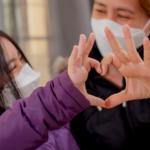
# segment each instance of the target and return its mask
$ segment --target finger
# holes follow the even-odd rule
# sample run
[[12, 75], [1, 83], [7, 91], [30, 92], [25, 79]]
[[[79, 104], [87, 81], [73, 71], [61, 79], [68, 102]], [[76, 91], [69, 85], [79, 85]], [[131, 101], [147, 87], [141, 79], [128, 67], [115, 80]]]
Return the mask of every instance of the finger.
[[100, 106], [104, 108], [105, 108], [105, 101], [99, 98], [88, 94], [87, 99], [89, 100], [91, 105], [94, 106]]
[[122, 103], [130, 100], [130, 96], [129, 98], [128, 95], [124, 92], [126, 91], [123, 91], [117, 94], [115, 94], [111, 96], [107, 99], [105, 100], [105, 104], [106, 108], [109, 108], [107, 109], [112, 108], [116, 106], [121, 104]]
[[118, 69], [120, 68], [121, 64], [121, 63], [114, 54], [110, 53], [108, 53], [103, 59], [100, 65], [102, 70], [102, 71], [101, 75], [105, 75], [107, 73], [109, 65], [113, 65], [114, 66]]
[[78, 53], [78, 46], [74, 46], [73, 49], [73, 50], [69, 59], [68, 64], [68, 68], [71, 73], [74, 73], [76, 70], [76, 65]]
[[87, 68], [86, 68], [88, 72], [92, 69], [90, 68], [95, 68], [95, 70], [99, 73], [101, 73], [100, 63], [96, 60], [91, 58], [88, 58], [88, 63]]
[[83, 62], [83, 66], [85, 66], [90, 52], [93, 46], [95, 40], [95, 36], [94, 33], [91, 33], [87, 43], [85, 47], [83, 55], [84, 55]]
[[78, 55], [79, 60], [78, 61], [77, 66], [80, 67], [82, 66], [83, 58], [82, 58], [85, 46], [86, 42], [86, 37], [83, 33], [82, 35], [81, 33], [78, 47], [79, 50]]
[[86, 42], [86, 36], [83, 34], [81, 34], [80, 37], [78, 48], [79, 48], [78, 57], [81, 57], [83, 54]]
[[130, 31], [130, 29], [128, 25], [124, 25], [123, 27], [123, 31], [125, 39], [126, 47], [129, 59], [134, 63], [140, 63], [142, 60], [139, 55], [135, 47], [134, 41], [132, 35]]
[[145, 38], [143, 42], [144, 46], [144, 60], [145, 66], [150, 67], [150, 42], [148, 38]]
[[105, 31], [106, 35], [109, 41], [111, 47], [114, 53], [118, 59], [119, 60], [123, 63], [125, 64], [131, 61], [129, 59], [127, 55], [127, 54], [123, 49], [123, 47], [122, 49], [116, 38], [109, 28], [107, 27], [106, 26]]
[[76, 63], [76, 67], [79, 68], [82, 66], [82, 57], [78, 57]]

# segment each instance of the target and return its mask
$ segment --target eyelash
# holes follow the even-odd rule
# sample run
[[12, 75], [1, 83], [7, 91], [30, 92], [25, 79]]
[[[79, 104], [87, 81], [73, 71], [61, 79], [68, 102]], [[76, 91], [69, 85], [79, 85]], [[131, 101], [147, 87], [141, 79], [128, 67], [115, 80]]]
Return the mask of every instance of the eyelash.
[[101, 13], [106, 13], [106, 11], [100, 10], [96, 10]]
[[128, 19], [130, 18], [125, 16], [119, 15], [118, 16], [118, 17], [126, 19]]
[[17, 67], [15, 66], [8, 72], [10, 73]]
[[[125, 19], [129, 19], [129, 17], [123, 16], [122, 15], [118, 15], [118, 17]], [[98, 13], [104, 13], [102, 14], [106, 13], [106, 11], [100, 10], [97, 9], [96, 11], [100, 12]]]
[[[17, 67], [15, 66], [8, 72], [10, 73]], [[20, 60], [23, 60], [22, 54]]]

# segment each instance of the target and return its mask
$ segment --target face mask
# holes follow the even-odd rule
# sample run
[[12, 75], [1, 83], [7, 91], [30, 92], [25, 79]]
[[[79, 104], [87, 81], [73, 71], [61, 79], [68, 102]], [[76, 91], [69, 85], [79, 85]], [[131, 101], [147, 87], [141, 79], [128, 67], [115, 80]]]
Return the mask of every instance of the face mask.
[[[113, 52], [107, 38], [105, 33], [104, 30], [106, 26], [108, 26], [112, 32], [113, 32], [122, 48], [125, 50], [126, 50], [126, 46], [124, 37], [123, 30], [122, 31], [123, 26], [115, 22], [108, 19], [102, 19], [98, 20], [93, 18], [91, 20], [92, 29], [96, 37], [96, 42], [102, 56], [105, 57], [109, 52], [113, 53]], [[148, 20], [148, 21], [143, 29], [143, 30], [136, 28], [130, 28], [131, 32], [132, 35], [134, 40], [135, 46], [137, 48], [138, 48], [143, 45], [143, 40], [146, 36], [144, 30], [145, 32], [145, 28], [146, 29], [150, 22], [150, 20]]]
[[[25, 65], [21, 70], [18, 76], [14, 79], [21, 93], [22, 98], [25, 98], [29, 96], [38, 86], [41, 74], [39, 73], [41, 72], [36, 72], [27, 64], [25, 64]], [[11, 108], [13, 100], [14, 101], [16, 101], [16, 99], [12, 93], [8, 85], [11, 83], [8, 83], [4, 88], [2, 92], [4, 99], [6, 107], [6, 109]]]

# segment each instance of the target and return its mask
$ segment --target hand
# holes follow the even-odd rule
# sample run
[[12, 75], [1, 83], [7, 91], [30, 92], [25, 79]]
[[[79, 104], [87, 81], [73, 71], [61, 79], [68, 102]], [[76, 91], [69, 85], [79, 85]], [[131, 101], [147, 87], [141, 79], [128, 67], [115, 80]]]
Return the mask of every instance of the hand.
[[85, 97], [89, 100], [91, 105], [96, 106], [100, 106], [105, 107], [105, 102], [101, 99], [88, 94], [85, 87], [85, 81], [86, 81], [88, 77], [88, 73], [90, 72], [91, 68], [95, 68], [98, 73], [101, 73], [100, 64], [99, 62], [93, 59], [89, 58], [88, 57], [89, 54], [93, 46], [95, 39], [95, 37], [93, 33], [89, 36], [91, 37], [89, 39], [86, 45], [86, 37], [83, 35], [80, 36], [79, 46], [74, 46], [73, 51], [69, 59], [68, 64], [68, 74], [73, 83]]
[[145, 38], [143, 42], [144, 48], [144, 61], [141, 59], [135, 47], [133, 39], [128, 25], [124, 25], [123, 30], [126, 44], [127, 52], [120, 46], [118, 42], [113, 33], [112, 33], [108, 27], [105, 28], [105, 32], [111, 46], [114, 53], [115, 54], [109, 54], [103, 59], [101, 64], [102, 70], [102, 75], [105, 75], [107, 71], [109, 65], [111, 64], [115, 66], [125, 78], [126, 82], [126, 89], [123, 91], [117, 94], [111, 96], [105, 101], [106, 107], [107, 108], [111, 108], [124, 102], [127, 101], [131, 100], [144, 99], [150, 98], [150, 43], [148, 38]]

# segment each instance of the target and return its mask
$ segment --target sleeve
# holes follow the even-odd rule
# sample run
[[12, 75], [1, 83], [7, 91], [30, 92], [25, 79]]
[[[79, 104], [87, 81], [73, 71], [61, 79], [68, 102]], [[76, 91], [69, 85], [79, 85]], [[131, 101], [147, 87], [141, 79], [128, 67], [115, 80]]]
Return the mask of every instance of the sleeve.
[[70, 121], [74, 117], [90, 105], [89, 101], [81, 94], [68, 77], [67, 70], [53, 80], [47, 83], [45, 87], [41, 87], [35, 90], [28, 98], [19, 100], [13, 103], [12, 108], [6, 111], [0, 118], [0, 149], [3, 150], [26, 150], [24, 149], [32, 150], [37, 148], [41, 145], [48, 140], [48, 130], [54, 130], [58, 129]]

